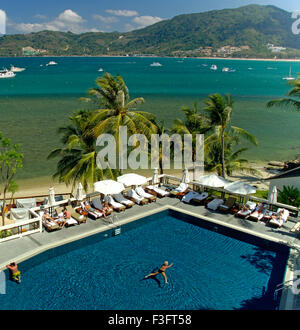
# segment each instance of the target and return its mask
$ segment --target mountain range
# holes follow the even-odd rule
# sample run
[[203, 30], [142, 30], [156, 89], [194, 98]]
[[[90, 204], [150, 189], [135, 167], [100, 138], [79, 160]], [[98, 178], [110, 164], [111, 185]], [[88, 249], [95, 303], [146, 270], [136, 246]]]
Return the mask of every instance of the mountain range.
[[[300, 35], [293, 34], [291, 28], [294, 21], [291, 17], [291, 13], [274, 6], [248, 5], [241, 8], [217, 10], [206, 12], [180, 15], [168, 20], [162, 21], [142, 29], [124, 33], [115, 32], [111, 33], [94, 32], [79, 34], [69, 32], [47, 31], [25, 34], [5, 35], [0, 38], [0, 56], [46, 55], [51, 56], [92, 55], [144, 55], [173, 56], [207, 56], [230, 57], [300, 57]], [[277, 46], [282, 48], [278, 50]]]

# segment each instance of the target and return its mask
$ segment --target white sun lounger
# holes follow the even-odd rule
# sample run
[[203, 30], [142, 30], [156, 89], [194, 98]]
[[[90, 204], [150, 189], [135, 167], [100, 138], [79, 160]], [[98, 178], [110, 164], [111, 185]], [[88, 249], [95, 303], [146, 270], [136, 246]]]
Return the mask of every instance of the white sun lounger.
[[248, 210], [244, 211], [241, 210], [236, 213], [235, 216], [239, 217], [244, 218], [248, 217], [255, 209], [256, 207], [256, 203], [249, 201], [245, 204], [248, 206]]
[[118, 202], [126, 206], [126, 207], [130, 207], [134, 205], [134, 204], [135, 203], [130, 200], [126, 198], [125, 198], [123, 194], [120, 193], [118, 194], [113, 195], [113, 198]]
[[[276, 227], [282, 227], [285, 222], [287, 222], [289, 215], [289, 211], [285, 209], [284, 210], [281, 218], [280, 220], [278, 216], [276, 219], [271, 218], [270, 222], [269, 220], [269, 224], [270, 224]], [[283, 209], [281, 208], [280, 207], [277, 211], [276, 215], [279, 216], [279, 212]]]
[[136, 204], [140, 204], [142, 205], [148, 203], [148, 200], [138, 195], [135, 190], [132, 189], [127, 192], [127, 196], [131, 198], [135, 201]]
[[219, 199], [217, 198], [213, 200], [207, 204], [207, 208], [208, 208], [215, 211], [216, 209], [217, 211], [218, 207], [224, 203], [223, 199]]
[[263, 219], [267, 211], [268, 205], [264, 205], [264, 209], [261, 211], [258, 210], [261, 208], [261, 204], [259, 204], [256, 208], [254, 212], [251, 213], [247, 219], [257, 221], [259, 221]]
[[146, 192], [145, 191], [142, 187], [137, 187], [135, 190], [138, 195], [142, 197], [150, 200], [151, 201], [155, 201], [156, 199], [157, 198], [153, 195]]
[[147, 189], [154, 191], [157, 195], [158, 193], [158, 196], [165, 197], [170, 195], [170, 193], [169, 192], [157, 187], [150, 185], [151, 186], [147, 186]]
[[208, 193], [206, 192], [200, 193], [202, 194], [193, 191], [189, 191], [185, 196], [184, 195], [181, 201], [186, 203], [190, 203], [193, 200], [201, 201], [205, 200], [208, 196]]
[[113, 207], [113, 209], [114, 209], [118, 211], [119, 212], [123, 210], [125, 210], [126, 207], [122, 204], [115, 201], [112, 196], [107, 195], [107, 196], [104, 197], [104, 201], [109, 202], [107, 203]]

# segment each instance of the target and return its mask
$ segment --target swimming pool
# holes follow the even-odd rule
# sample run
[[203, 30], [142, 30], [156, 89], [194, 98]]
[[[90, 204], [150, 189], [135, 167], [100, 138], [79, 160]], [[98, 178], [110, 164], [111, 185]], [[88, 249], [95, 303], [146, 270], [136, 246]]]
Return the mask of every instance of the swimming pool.
[[[19, 264], [23, 276], [21, 285], [7, 281], [7, 295], [0, 295], [0, 309], [59, 309], [147, 310], [152, 309], [156, 310], [251, 309], [275, 309], [278, 305], [272, 300], [275, 286], [283, 281], [289, 252], [287, 247], [219, 226], [174, 211], [168, 210], [122, 226], [120, 235], [114, 236], [115, 232], [111, 230], [50, 250]], [[166, 260], [175, 265], [166, 272], [170, 283], [165, 284], [160, 274], [155, 278], [144, 279], [144, 276], [162, 264]]]

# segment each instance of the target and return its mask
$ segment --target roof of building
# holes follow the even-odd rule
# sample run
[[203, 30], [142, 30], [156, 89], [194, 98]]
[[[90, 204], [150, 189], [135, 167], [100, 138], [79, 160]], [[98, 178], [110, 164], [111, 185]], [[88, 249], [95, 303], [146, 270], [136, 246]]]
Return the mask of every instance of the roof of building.
[[271, 177], [265, 179], [265, 180], [269, 180], [281, 178], [297, 177], [299, 176], [300, 178], [300, 166], [293, 169], [277, 174]]

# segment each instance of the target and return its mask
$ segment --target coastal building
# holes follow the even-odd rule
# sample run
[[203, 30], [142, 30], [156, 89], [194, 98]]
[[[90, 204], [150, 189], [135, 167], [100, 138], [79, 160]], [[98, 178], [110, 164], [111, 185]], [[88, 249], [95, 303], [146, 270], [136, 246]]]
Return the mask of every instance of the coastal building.
[[268, 189], [272, 190], [272, 189], [275, 185], [277, 189], [282, 190], [284, 185], [285, 186], [292, 186], [300, 190], [300, 167], [299, 167], [292, 169], [279, 174], [273, 176], [265, 180], [270, 182], [270, 188]]

